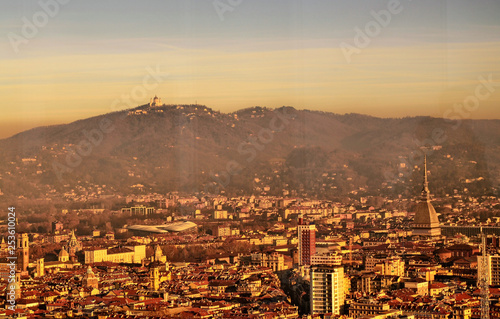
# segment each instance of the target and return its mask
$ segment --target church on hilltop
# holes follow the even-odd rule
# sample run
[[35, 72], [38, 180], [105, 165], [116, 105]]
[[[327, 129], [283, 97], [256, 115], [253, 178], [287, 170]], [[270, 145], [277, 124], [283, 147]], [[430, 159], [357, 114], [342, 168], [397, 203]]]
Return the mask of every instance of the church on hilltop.
[[155, 95], [155, 97], [153, 98], [151, 98], [149, 105], [151, 107], [159, 107], [164, 105], [161, 100], [161, 98], [160, 98]]
[[437, 214], [434, 207], [431, 203], [430, 197], [430, 193], [428, 185], [427, 171], [427, 167], [426, 156], [424, 162], [424, 177], [423, 188], [421, 192], [421, 198], [417, 205], [413, 222], [412, 227], [413, 233], [412, 231], [413, 236], [423, 237], [427, 238], [431, 237], [439, 237], [441, 234], [441, 230], [440, 225]]

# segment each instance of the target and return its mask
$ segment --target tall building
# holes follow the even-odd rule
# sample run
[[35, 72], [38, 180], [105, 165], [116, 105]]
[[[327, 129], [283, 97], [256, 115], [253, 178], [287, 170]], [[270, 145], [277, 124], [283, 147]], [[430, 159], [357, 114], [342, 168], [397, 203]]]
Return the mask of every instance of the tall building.
[[311, 314], [325, 314], [330, 313], [339, 315], [340, 314], [345, 302], [344, 277], [344, 270], [342, 266], [311, 265], [310, 280], [310, 304]]
[[160, 274], [159, 269], [157, 264], [155, 264], [149, 271], [149, 278], [150, 282], [149, 283], [150, 289], [155, 290], [153, 291], [158, 291], [160, 286]]
[[414, 236], [429, 237], [436, 237], [441, 235], [441, 230], [439, 221], [435, 210], [432, 204], [431, 205], [429, 186], [428, 188], [427, 168], [426, 157], [424, 160], [424, 175], [423, 188], [421, 194], [421, 198], [417, 205], [413, 223], [412, 227]]
[[28, 234], [26, 233], [22, 233], [18, 235], [17, 242], [17, 254], [18, 266], [21, 271], [26, 272], [28, 267], [29, 261], [29, 241]]
[[299, 263], [300, 266], [305, 265], [311, 265], [311, 257], [315, 254], [316, 250], [316, 229], [314, 224], [305, 224], [302, 217], [299, 217], [298, 232], [298, 241]]
[[38, 258], [36, 262], [36, 277], [44, 277], [45, 275], [45, 269], [44, 258]]
[[[488, 281], [489, 285], [491, 285], [495, 286], [500, 285], [500, 255], [487, 255], [486, 258], [486, 264], [487, 269], [486, 271], [488, 275]], [[482, 256], [478, 256], [478, 274], [482, 273], [483, 264], [482, 262], [483, 258]]]

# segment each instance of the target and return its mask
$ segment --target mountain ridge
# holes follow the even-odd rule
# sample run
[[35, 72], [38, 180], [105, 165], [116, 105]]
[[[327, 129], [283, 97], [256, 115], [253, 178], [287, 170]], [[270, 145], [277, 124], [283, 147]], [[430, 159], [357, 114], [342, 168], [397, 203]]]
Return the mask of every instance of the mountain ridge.
[[[426, 146], [430, 162], [430, 170], [435, 174], [439, 195], [453, 194], [454, 190], [497, 194], [499, 175], [500, 120], [465, 120], [453, 122], [431, 117], [382, 118], [355, 113], [343, 114], [310, 110], [298, 110], [290, 106], [273, 109], [262, 107], [252, 107], [229, 113], [222, 113], [202, 105], [167, 105], [152, 107], [146, 104], [131, 109], [113, 112], [75, 121], [70, 123], [33, 128], [0, 141], [1, 176], [0, 189], [6, 197], [24, 196], [41, 197], [56, 193], [90, 193], [106, 184], [105, 193], [152, 192], [182, 191], [196, 193], [261, 194], [278, 195], [285, 194], [318, 197], [336, 197], [365, 194], [412, 195], [418, 187], [419, 160], [413, 160], [417, 154], [422, 153], [421, 146]], [[72, 153], [81, 159], [73, 162], [67, 160]], [[465, 183], [456, 177], [475, 181]]]

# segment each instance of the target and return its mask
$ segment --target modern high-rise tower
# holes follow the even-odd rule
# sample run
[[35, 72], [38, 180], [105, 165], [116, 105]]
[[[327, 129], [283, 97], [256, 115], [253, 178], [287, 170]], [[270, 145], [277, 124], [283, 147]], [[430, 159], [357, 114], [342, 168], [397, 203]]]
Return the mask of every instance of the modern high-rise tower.
[[345, 302], [344, 275], [344, 270], [342, 266], [311, 265], [310, 280], [310, 306], [311, 314], [325, 314], [330, 313], [339, 315]]
[[298, 238], [299, 266], [307, 265], [311, 265], [311, 257], [315, 254], [316, 250], [316, 229], [314, 224], [305, 224], [302, 217], [300, 215], [298, 226]]
[[413, 223], [412, 227], [414, 236], [427, 237], [436, 237], [441, 235], [441, 230], [439, 221], [435, 210], [432, 204], [431, 204], [429, 187], [428, 186], [427, 167], [426, 156], [424, 162], [424, 175], [423, 188], [421, 194], [421, 198], [417, 205]]

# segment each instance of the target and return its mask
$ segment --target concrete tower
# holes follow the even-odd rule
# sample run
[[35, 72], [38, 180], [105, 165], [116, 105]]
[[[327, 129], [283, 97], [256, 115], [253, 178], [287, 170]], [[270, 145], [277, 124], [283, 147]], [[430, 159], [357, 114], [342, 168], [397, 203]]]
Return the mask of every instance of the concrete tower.
[[439, 221], [435, 210], [431, 202], [430, 197], [430, 193], [428, 185], [427, 167], [426, 156], [424, 159], [424, 169], [423, 188], [421, 192], [421, 198], [417, 205], [413, 223], [412, 227], [414, 236], [427, 237], [436, 237], [441, 235], [441, 230]]

